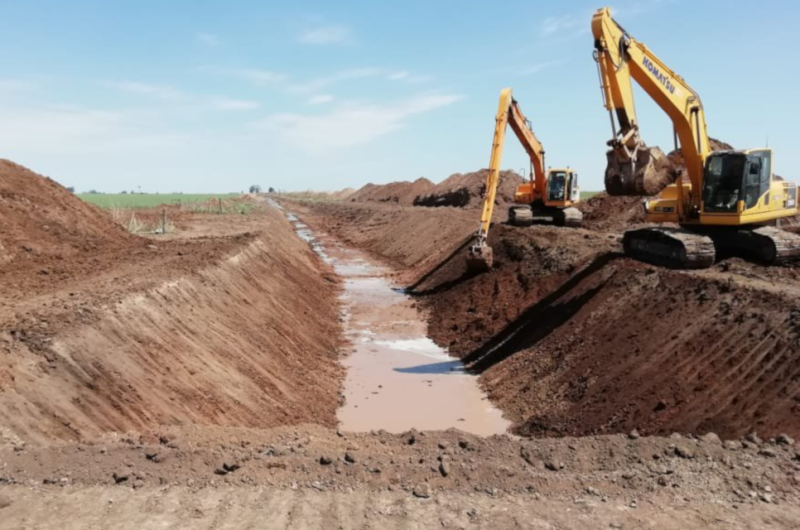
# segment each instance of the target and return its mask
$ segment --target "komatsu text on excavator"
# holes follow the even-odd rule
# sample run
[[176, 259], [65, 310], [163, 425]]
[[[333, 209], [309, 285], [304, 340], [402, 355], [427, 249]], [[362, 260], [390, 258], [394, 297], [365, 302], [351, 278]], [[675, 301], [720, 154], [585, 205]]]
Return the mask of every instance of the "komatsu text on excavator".
[[491, 269], [493, 258], [492, 249], [486, 243], [494, 209], [507, 126], [510, 126], [529, 156], [531, 168], [529, 181], [519, 185], [515, 191], [515, 205], [508, 210], [508, 224], [526, 227], [535, 223], [551, 223], [564, 226], [580, 226], [582, 222], [582, 212], [573, 206], [581, 200], [577, 174], [571, 169], [545, 169], [545, 153], [542, 145], [532, 130], [530, 121], [526, 119], [508, 87], [501, 92], [495, 127], [489, 170], [485, 187], [485, 194], [480, 224], [468, 258], [468, 268], [474, 272]]
[[[711, 151], [703, 106], [699, 96], [683, 79], [668, 67], [643, 44], [632, 38], [611, 16], [609, 7], [596, 11], [592, 21], [592, 27], [605, 107], [609, 110], [614, 138], [610, 141], [605, 186], [609, 195], [654, 195], [661, 192], [661, 198], [644, 202], [647, 222], [680, 224], [681, 228], [654, 227], [626, 232], [622, 241], [626, 254], [648, 262], [679, 268], [703, 268], [711, 266], [718, 254], [750, 255], [766, 263], [775, 263], [800, 256], [800, 237], [777, 228], [778, 220], [797, 215], [797, 185], [777, 178], [773, 175], [773, 152], [769, 149]], [[670, 118], [686, 165], [687, 181], [680, 176], [670, 185], [664, 154], [658, 148], [648, 149], [642, 140], [633, 98], [632, 79], [636, 81]]]

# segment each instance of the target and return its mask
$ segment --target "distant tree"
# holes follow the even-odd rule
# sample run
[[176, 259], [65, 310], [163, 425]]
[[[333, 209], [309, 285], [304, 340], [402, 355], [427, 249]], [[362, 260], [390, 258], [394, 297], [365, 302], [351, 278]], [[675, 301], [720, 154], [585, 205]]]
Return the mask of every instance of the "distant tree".
[[93, 189], [86, 192], [89, 194], [97, 194], [99, 193], [95, 190]]
[[271, 187], [270, 186], [268, 190], [270, 194], [276, 193], [276, 192], [275, 188]]
[[250, 193], [260, 193], [261, 191], [261, 186], [259, 185], [251, 185], [249, 189]]
[[123, 194], [128, 194], [128, 192], [124, 190], [120, 193]]

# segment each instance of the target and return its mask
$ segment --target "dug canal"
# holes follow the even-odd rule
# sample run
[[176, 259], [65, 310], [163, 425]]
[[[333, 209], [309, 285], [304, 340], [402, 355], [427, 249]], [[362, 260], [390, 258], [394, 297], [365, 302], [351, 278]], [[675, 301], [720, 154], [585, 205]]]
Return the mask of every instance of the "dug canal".
[[344, 403], [337, 412], [341, 430], [359, 432], [383, 429], [390, 432], [403, 432], [413, 428], [421, 430], [444, 430], [453, 428], [480, 435], [504, 434], [510, 424], [491, 403], [479, 387], [476, 377], [464, 371], [462, 363], [426, 337], [426, 325], [416, 308], [414, 300], [395, 289], [386, 278], [388, 270], [370, 260], [364, 253], [344, 246], [327, 234], [315, 233], [290, 212], [286, 214], [299, 236], [311, 245], [312, 249], [331, 265], [343, 281], [342, 306], [342, 321], [353, 351], [341, 361], [347, 370], [344, 385]]

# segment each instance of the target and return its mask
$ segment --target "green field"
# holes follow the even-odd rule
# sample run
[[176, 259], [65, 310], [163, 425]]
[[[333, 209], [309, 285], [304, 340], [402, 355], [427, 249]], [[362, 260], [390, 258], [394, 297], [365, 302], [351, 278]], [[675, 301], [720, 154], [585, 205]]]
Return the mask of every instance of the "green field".
[[84, 193], [76, 195], [86, 201], [102, 208], [110, 209], [115, 208], [147, 208], [166, 204], [170, 205], [177, 204], [187, 204], [203, 202], [213, 198], [229, 199], [239, 197], [239, 193], [219, 194], [182, 194], [178, 193], [172, 194], [119, 194]]
[[601, 192], [593, 191], [581, 191], [580, 196], [581, 200], [587, 200]]

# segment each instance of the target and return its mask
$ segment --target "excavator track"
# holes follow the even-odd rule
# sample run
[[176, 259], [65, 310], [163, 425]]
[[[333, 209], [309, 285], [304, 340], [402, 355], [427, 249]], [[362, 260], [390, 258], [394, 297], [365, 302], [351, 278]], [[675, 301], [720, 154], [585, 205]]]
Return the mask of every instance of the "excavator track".
[[682, 229], [658, 227], [626, 231], [623, 237], [623, 246], [626, 255], [647, 263], [678, 269], [701, 269], [710, 267], [714, 262], [716, 253], [714, 243], [710, 237], [693, 233]]
[[725, 231], [720, 231], [712, 235], [719, 255], [745, 256], [753, 258], [767, 265], [779, 264], [794, 261], [800, 259], [800, 237], [796, 234], [782, 230], [776, 227], [768, 226], [755, 229], [744, 229]]
[[572, 207], [565, 208], [516, 206], [509, 209], [508, 224], [515, 226], [530, 226], [534, 224], [552, 224], [557, 226], [574, 227], [582, 227], [583, 213], [576, 208]]

